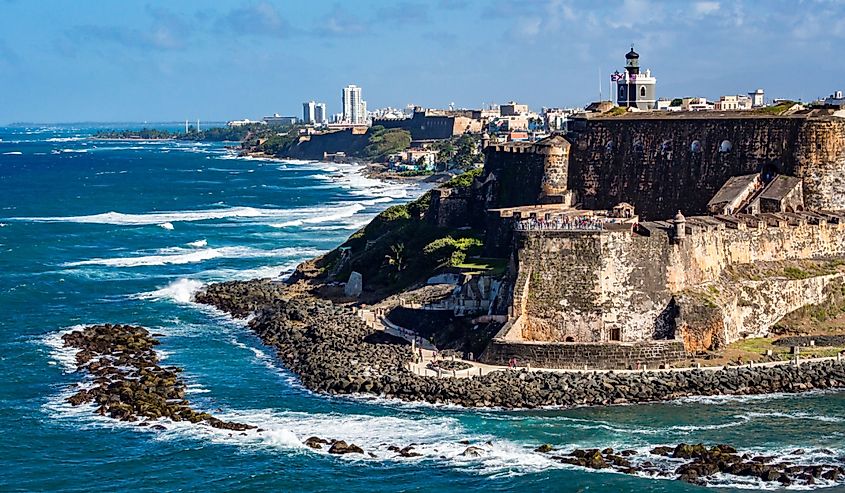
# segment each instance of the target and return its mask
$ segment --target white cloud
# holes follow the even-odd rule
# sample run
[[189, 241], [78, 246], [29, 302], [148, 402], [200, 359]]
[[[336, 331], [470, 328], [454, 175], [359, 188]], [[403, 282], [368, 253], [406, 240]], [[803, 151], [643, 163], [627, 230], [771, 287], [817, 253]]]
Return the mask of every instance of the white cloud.
[[712, 14], [720, 10], [721, 6], [719, 2], [715, 1], [699, 1], [694, 4], [693, 8], [696, 15], [707, 15]]

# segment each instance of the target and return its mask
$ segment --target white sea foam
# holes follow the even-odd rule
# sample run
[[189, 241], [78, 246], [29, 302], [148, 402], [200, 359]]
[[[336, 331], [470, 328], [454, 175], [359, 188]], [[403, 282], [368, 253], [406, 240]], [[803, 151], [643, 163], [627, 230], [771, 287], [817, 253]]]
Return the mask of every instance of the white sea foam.
[[[247, 269], [214, 269], [200, 272], [196, 274], [197, 279], [209, 280], [238, 280], [261, 279], [280, 279], [285, 277], [291, 273], [301, 261], [295, 260], [284, 264], [268, 265]], [[324, 251], [315, 251], [315, 256], [324, 253]]]
[[269, 225], [276, 228], [282, 228], [296, 226], [301, 226], [304, 224], [314, 224], [335, 221], [353, 216], [365, 208], [363, 204], [359, 203], [355, 203], [351, 205], [337, 208], [327, 209], [322, 209], [323, 214], [310, 217], [306, 217], [301, 219], [296, 219], [276, 224]]
[[170, 299], [180, 303], [190, 303], [194, 294], [203, 286], [202, 282], [195, 280], [183, 278], [173, 282], [166, 286], [152, 292], [139, 295], [140, 298], [153, 299]]
[[6, 152], [2, 154], [4, 155], [22, 155], [22, 152], [20, 151], [9, 151], [11, 152]]
[[45, 142], [70, 142], [87, 140], [87, 138], [85, 137], [53, 137], [51, 138], [45, 139]]
[[86, 153], [90, 150], [88, 149], [74, 149], [66, 148], [61, 150], [62, 153]]
[[159, 228], [160, 227], [166, 230], [174, 230], [174, 228], [173, 224], [169, 222], [164, 222], [166, 223], [159, 224]]
[[64, 373], [73, 373], [77, 369], [75, 356], [77, 351], [73, 348], [65, 347], [63, 338], [61, 337], [76, 330], [84, 329], [85, 325], [75, 325], [45, 335], [39, 340], [49, 348], [50, 357], [62, 367]]
[[206, 239], [203, 239], [199, 240], [187, 243], [187, 245], [193, 247], [197, 248], [206, 247], [207, 245], [207, 241]]
[[[144, 225], [156, 225], [166, 223], [200, 221], [220, 219], [233, 219], [242, 218], [265, 219], [285, 218], [298, 215], [302, 217], [308, 217], [312, 214], [327, 214], [340, 207], [329, 207], [302, 209], [271, 209], [248, 207], [235, 207], [189, 211], [157, 212], [142, 214], [126, 214], [113, 211], [99, 214], [76, 216], [26, 217], [12, 218], [15, 220], [37, 222], [62, 222], [96, 224], [129, 225], [133, 226]], [[340, 208], [349, 207], [343, 204]]]
[[166, 249], [155, 255], [147, 255], [132, 257], [98, 258], [66, 263], [62, 266], [69, 267], [74, 267], [90, 265], [102, 265], [112, 267], [138, 267], [168, 265], [177, 265], [201, 262], [219, 258], [253, 258], [276, 257], [305, 257], [317, 255], [321, 251], [311, 248], [285, 248], [270, 250], [266, 250], [237, 246], [228, 247], [197, 249]]

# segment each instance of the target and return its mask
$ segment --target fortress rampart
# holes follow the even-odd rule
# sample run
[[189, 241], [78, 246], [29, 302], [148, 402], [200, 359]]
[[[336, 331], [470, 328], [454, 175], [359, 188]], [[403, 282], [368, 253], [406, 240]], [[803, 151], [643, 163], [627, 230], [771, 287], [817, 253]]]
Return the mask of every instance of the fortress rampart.
[[555, 346], [594, 344], [623, 347], [619, 361], [667, 362], [678, 358], [677, 347], [692, 351], [707, 349], [751, 335], [762, 336], [783, 316], [805, 305], [823, 302], [830, 283], [843, 280], [840, 272], [797, 278], [770, 272], [757, 278], [744, 278], [733, 269], [743, 266], [845, 256], [845, 214], [804, 212], [734, 217], [691, 217], [686, 220], [684, 239], [677, 241], [673, 224], [665, 222], [642, 222], [635, 233], [627, 229], [592, 231], [517, 230], [515, 241], [516, 270], [510, 319], [484, 357], [489, 362], [507, 353], [553, 358], [535, 360], [532, 364], [580, 367], [595, 350], [572, 353], [572, 361], [561, 356], [569, 353]]
[[[680, 209], [687, 214], [705, 214], [707, 202], [730, 176], [762, 172], [773, 172], [793, 175], [803, 180], [807, 207], [817, 209], [845, 209], [845, 194], [839, 193], [845, 186], [845, 119], [818, 111], [789, 116], [771, 116], [742, 113], [707, 114], [636, 114], [614, 117], [587, 117], [574, 120], [563, 144], [558, 136], [538, 143], [489, 146], [484, 175], [494, 174], [499, 184], [484, 191], [493, 207], [508, 207], [533, 204], [548, 194], [550, 183], [557, 196], [572, 191], [585, 209], [607, 209], [620, 202], [632, 203], [644, 219], [668, 218]], [[565, 157], [550, 167], [547, 146], [558, 147]]]

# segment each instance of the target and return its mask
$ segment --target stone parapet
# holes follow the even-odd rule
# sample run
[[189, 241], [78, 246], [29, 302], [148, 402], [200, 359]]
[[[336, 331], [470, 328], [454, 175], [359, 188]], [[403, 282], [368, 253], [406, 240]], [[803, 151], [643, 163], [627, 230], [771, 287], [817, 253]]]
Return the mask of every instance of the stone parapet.
[[571, 343], [505, 340], [497, 337], [487, 347], [479, 359], [484, 363], [494, 365], [506, 365], [514, 358], [519, 366], [565, 369], [634, 369], [643, 367], [656, 368], [660, 365], [669, 364], [686, 359], [683, 341], [646, 341], [635, 343]]

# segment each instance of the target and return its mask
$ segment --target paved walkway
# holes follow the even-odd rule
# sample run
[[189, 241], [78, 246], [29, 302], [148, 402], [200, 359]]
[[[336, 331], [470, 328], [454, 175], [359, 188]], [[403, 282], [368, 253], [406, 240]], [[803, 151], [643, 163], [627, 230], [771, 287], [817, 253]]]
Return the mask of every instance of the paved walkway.
[[[659, 369], [653, 368], [634, 370], [618, 369], [614, 370], [596, 369], [566, 369], [523, 366], [511, 367], [485, 364], [477, 361], [464, 360], [456, 356], [443, 357], [432, 343], [426, 339], [417, 336], [414, 332], [396, 325], [387, 320], [383, 312], [376, 313], [366, 309], [358, 309], [355, 313], [372, 328], [407, 340], [412, 343], [414, 354], [422, 357], [408, 364], [410, 371], [420, 376], [432, 376], [466, 378], [482, 376], [494, 371], [521, 370], [544, 372], [575, 373], [610, 373], [678, 372], [699, 369], [709, 371], [717, 371], [726, 368], [738, 368], [738, 366], [703, 366]], [[436, 361], [454, 361], [467, 363], [473, 367], [463, 370], [437, 370], [429, 368], [429, 364]], [[742, 366], [751, 367], [770, 367], [796, 364], [796, 359], [761, 363], [749, 363]], [[806, 358], [799, 359], [799, 364], [826, 361], [842, 361], [841, 355], [834, 357]]]

